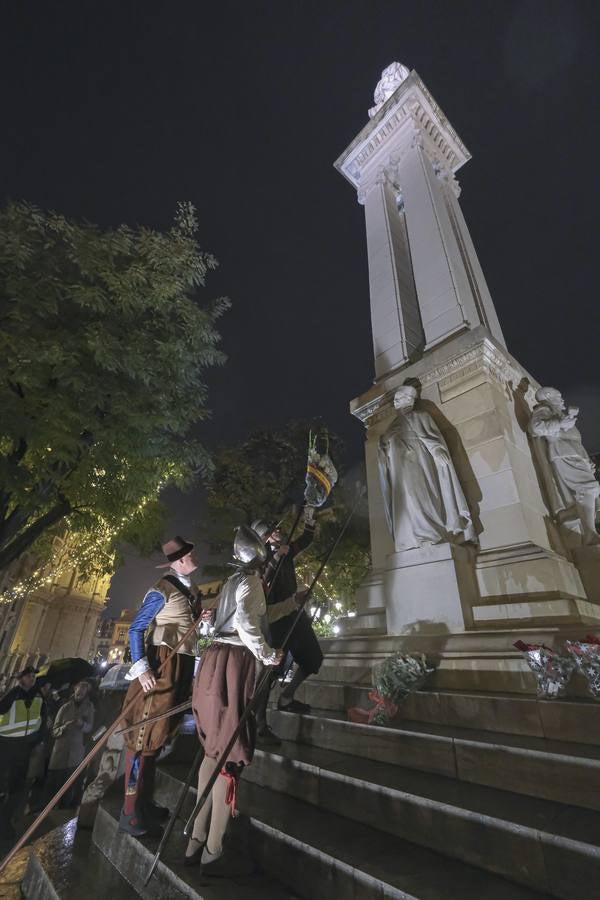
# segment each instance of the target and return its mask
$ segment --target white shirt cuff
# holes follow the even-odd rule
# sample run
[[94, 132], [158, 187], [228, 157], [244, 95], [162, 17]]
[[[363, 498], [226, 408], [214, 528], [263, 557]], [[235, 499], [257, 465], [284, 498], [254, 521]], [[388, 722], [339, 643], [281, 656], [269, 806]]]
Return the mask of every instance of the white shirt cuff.
[[128, 673], [124, 676], [127, 681], [132, 681], [151, 668], [149, 663], [147, 657], [142, 657], [135, 663], [131, 667]]

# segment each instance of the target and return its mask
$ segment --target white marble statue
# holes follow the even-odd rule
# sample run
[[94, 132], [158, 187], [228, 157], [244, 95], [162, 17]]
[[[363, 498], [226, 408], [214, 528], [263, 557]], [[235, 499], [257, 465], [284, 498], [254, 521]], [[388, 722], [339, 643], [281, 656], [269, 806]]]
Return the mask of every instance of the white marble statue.
[[398, 62], [393, 62], [384, 69], [374, 92], [374, 98], [375, 106], [369, 109], [369, 117], [373, 117], [399, 86], [408, 76], [411, 73], [407, 67]]
[[469, 510], [445, 441], [431, 415], [424, 411], [414, 409], [417, 393], [414, 387], [405, 384], [396, 391], [393, 405], [399, 413], [379, 441], [379, 468], [387, 522], [397, 551], [445, 542], [455, 537], [465, 541], [475, 541], [476, 537]]
[[581, 436], [576, 424], [579, 408], [570, 406], [565, 412], [565, 403], [559, 391], [550, 387], [542, 387], [535, 392], [537, 404], [533, 410], [529, 424], [530, 435], [543, 440], [557, 495], [553, 495], [553, 506], [555, 514], [573, 508], [581, 524], [582, 541], [585, 545], [600, 543], [600, 538], [595, 527], [596, 514], [600, 508], [600, 485], [595, 478], [593, 465], [582, 443]]

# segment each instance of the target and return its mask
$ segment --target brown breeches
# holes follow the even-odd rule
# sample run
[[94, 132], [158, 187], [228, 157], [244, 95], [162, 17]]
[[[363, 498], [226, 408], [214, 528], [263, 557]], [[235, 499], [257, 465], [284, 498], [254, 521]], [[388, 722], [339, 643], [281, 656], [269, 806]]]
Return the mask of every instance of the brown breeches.
[[[246, 647], [216, 642], [203, 655], [194, 683], [192, 705], [200, 740], [204, 748], [206, 757], [217, 759], [222, 754], [254, 692], [256, 667], [255, 657]], [[250, 716], [244, 725], [226, 760], [237, 765], [251, 763], [254, 751], [256, 731], [254, 717]]]

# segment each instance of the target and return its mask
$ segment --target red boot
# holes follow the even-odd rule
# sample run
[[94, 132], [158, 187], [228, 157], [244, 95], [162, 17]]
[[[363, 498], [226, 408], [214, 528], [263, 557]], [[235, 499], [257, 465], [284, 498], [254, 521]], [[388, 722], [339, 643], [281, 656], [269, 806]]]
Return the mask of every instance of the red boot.
[[136, 837], [144, 835], [153, 836], [158, 836], [162, 835], [162, 829], [155, 823], [150, 822], [148, 817], [144, 816], [142, 803], [143, 793], [143, 779], [145, 764], [145, 758], [139, 753], [127, 750], [126, 755], [124, 779], [125, 779], [125, 794], [123, 808], [120, 815], [119, 830], [123, 831]]

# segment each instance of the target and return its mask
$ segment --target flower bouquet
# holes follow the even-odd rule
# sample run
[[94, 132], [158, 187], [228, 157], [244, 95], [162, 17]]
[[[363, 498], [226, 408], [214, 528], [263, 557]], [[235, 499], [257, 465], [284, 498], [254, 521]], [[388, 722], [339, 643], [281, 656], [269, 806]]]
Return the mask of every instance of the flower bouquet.
[[587, 682], [589, 691], [595, 699], [600, 700], [600, 638], [590, 634], [585, 637], [583, 641], [565, 641], [565, 648], [570, 655], [579, 673], [584, 676]]
[[390, 656], [375, 668], [373, 675], [374, 690], [369, 693], [369, 698], [375, 705], [369, 710], [358, 707], [348, 708], [348, 716], [350, 721], [366, 724], [386, 725], [398, 712], [398, 705], [410, 692], [420, 689], [424, 684], [427, 677], [434, 669], [428, 666], [425, 655], [404, 655], [398, 652]]
[[554, 650], [538, 644], [527, 644], [519, 640], [513, 646], [523, 653], [528, 664], [537, 681], [537, 695], [545, 699], [554, 699], [562, 695], [575, 667], [575, 663], [570, 656], [561, 655]]

